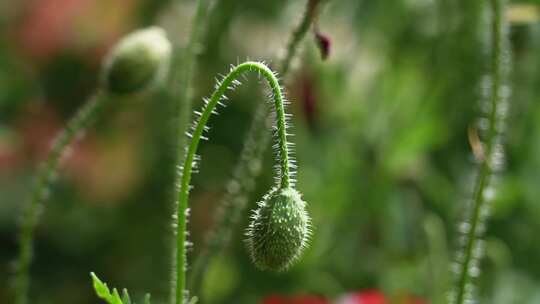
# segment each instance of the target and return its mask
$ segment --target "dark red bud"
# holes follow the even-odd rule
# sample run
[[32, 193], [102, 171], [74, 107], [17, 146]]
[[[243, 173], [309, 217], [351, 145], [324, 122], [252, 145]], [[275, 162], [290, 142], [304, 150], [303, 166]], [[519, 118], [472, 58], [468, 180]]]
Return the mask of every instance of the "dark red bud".
[[331, 46], [331, 42], [330, 38], [326, 35], [317, 30], [315, 32], [315, 36], [321, 55], [321, 59], [325, 60], [329, 57], [330, 53]]

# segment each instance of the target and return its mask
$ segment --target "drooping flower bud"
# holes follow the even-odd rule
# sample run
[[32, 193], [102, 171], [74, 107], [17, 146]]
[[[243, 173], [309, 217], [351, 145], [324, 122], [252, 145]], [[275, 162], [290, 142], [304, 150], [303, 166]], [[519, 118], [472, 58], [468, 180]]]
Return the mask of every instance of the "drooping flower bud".
[[163, 29], [154, 26], [144, 29], [135, 31], [122, 38], [110, 52], [103, 67], [102, 84], [106, 91], [109, 93], [122, 95], [140, 92], [153, 87], [166, 76], [169, 68], [169, 64], [171, 53], [171, 45]]
[[322, 60], [326, 60], [329, 56], [331, 51], [331, 40], [329, 36], [316, 29], [314, 33], [315, 33], [315, 37], [321, 56]]
[[306, 203], [302, 200], [299, 192], [291, 188], [281, 189], [275, 188], [265, 195], [252, 216], [252, 220], [246, 234], [248, 237], [248, 245], [251, 257], [256, 266], [262, 269], [281, 271], [286, 269], [299, 257], [306, 245], [309, 238], [310, 230], [310, 220], [305, 208]]

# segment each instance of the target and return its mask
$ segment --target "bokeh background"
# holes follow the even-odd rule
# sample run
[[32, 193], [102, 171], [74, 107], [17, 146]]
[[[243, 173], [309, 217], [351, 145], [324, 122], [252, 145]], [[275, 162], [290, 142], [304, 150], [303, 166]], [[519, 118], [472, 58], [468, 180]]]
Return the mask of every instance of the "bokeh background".
[[[343, 1], [331, 0], [322, 13], [317, 26], [332, 41], [329, 59], [322, 61], [312, 34], [308, 35], [285, 82], [290, 97], [299, 167], [298, 184], [313, 218], [314, 237], [302, 260], [286, 274], [262, 273], [250, 263], [243, 241], [248, 214], [235, 231], [232, 244], [212, 262], [203, 290], [204, 303], [260, 303], [271, 295], [320, 295], [331, 299], [368, 289], [376, 289], [397, 300], [411, 295], [435, 301], [448, 280], [446, 269], [455, 251], [456, 228], [470, 189], [474, 164], [467, 135], [479, 114], [479, 83], [486, 69], [486, 14], [482, 1], [412, 0]], [[169, 284], [173, 170], [175, 151], [173, 106], [162, 89], [151, 96], [115, 100], [66, 157], [45, 208], [36, 235], [35, 260], [32, 267], [32, 303], [99, 303], [91, 287], [89, 272], [94, 271], [112, 286], [127, 287], [136, 300], [148, 291], [159, 304], [167, 299]], [[0, 3], [0, 303], [10, 304], [9, 283], [17, 250], [16, 225], [31, 189], [33, 177], [55, 134], [96, 89], [103, 55], [124, 33], [153, 23], [163, 26], [173, 40], [185, 45], [196, 1], [118, 0], [41, 0], [25, 1], [5, 0]], [[506, 133], [506, 169], [500, 177], [486, 238], [487, 252], [479, 285], [484, 303], [540, 303], [540, 203], [540, 91], [538, 1], [513, 1], [510, 12], [513, 67], [511, 78], [513, 89]], [[195, 107], [201, 107], [201, 98], [209, 94], [216, 74], [226, 72], [230, 64], [250, 58], [276, 64], [290, 34], [304, 11], [305, 1], [215, 0], [200, 51], [194, 84]], [[202, 143], [200, 172], [194, 176], [191, 200], [192, 212], [189, 226], [194, 247], [189, 256], [196, 256], [237, 158], [256, 103], [265, 99], [261, 88], [254, 79], [229, 96], [234, 101], [218, 116], [212, 117], [210, 141]], [[250, 210], [273, 182], [271, 148], [265, 156], [263, 173], [251, 198]]]

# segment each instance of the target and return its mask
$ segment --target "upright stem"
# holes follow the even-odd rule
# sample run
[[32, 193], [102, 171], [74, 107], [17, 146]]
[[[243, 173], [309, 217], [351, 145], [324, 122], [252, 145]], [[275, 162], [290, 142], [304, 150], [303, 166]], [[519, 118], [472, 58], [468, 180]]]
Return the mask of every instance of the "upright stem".
[[16, 267], [16, 272], [14, 280], [15, 304], [27, 304], [30, 283], [29, 270], [33, 253], [33, 242], [35, 229], [37, 225], [42, 206], [47, 198], [50, 185], [54, 179], [59, 166], [60, 161], [66, 149], [74, 140], [81, 131], [85, 129], [101, 108], [104, 102], [107, 98], [103, 93], [98, 92], [85, 104], [69, 122], [66, 127], [55, 139], [51, 149], [46, 159], [41, 168], [31, 195], [29, 204], [25, 208], [19, 230], [19, 237], [20, 249]]
[[485, 145], [485, 153], [480, 165], [474, 188], [471, 214], [468, 222], [470, 226], [466, 234], [466, 242], [464, 248], [463, 255], [458, 274], [456, 299], [456, 303], [461, 304], [465, 303], [467, 299], [467, 290], [472, 278], [471, 273], [471, 268], [475, 259], [474, 252], [480, 236], [480, 226], [483, 222], [482, 213], [486, 203], [485, 190], [489, 186], [490, 180], [494, 172], [494, 154], [497, 143], [496, 138], [500, 132], [497, 125], [500, 119], [500, 108], [503, 101], [502, 91], [505, 68], [503, 65], [504, 57], [505, 38], [503, 29], [505, 25], [503, 18], [504, 7], [503, 0], [489, 0], [492, 15], [491, 30], [491, 58], [490, 63], [491, 79], [490, 104], [488, 116], [489, 123]]
[[[191, 25], [191, 29], [188, 43], [183, 51], [183, 53], [175, 63], [173, 67], [173, 71], [177, 71], [178, 75], [178, 79], [172, 78], [172, 86], [178, 91], [178, 101], [181, 106], [183, 112], [179, 114], [186, 120], [189, 119], [191, 111], [191, 95], [192, 89], [190, 85], [197, 65], [197, 61], [196, 59], [200, 42], [204, 31], [204, 24], [208, 12], [210, 1], [208, 0], [198, 0], [194, 17]], [[182, 129], [188, 122], [186, 121], [181, 121]]]
[[[197, 62], [196, 58], [198, 53], [197, 49], [200, 42], [204, 27], [203, 25], [207, 15], [210, 1], [208, 0], [198, 0], [195, 15], [192, 21], [190, 34], [188, 42], [184, 50], [179, 50], [179, 47], [175, 46], [172, 66], [171, 70], [172, 74], [169, 82], [176, 107], [176, 114], [178, 122], [177, 129], [179, 135], [183, 134], [188, 125], [192, 108], [191, 93], [192, 92], [191, 83], [193, 77], [193, 73], [196, 68]], [[183, 145], [182, 136], [178, 136], [178, 147]], [[175, 178], [180, 182], [180, 171]], [[180, 165], [183, 159], [179, 157], [178, 164]]]
[[186, 255], [185, 249], [186, 235], [186, 214], [188, 207], [188, 199], [192, 168], [196, 152], [207, 122], [212, 112], [227, 90], [237, 84], [237, 80], [244, 72], [254, 71], [258, 72], [268, 83], [271, 89], [274, 103], [273, 105], [276, 113], [276, 132], [278, 149], [277, 155], [280, 165], [280, 185], [285, 188], [290, 186], [290, 167], [286, 128], [286, 123], [282, 92], [278, 80], [272, 71], [262, 63], [254, 62], [245, 62], [233, 68], [225, 78], [221, 82], [208, 101], [193, 130], [182, 170], [182, 176], [178, 201], [178, 211], [177, 215], [178, 221], [176, 239], [177, 237], [176, 272], [176, 303], [183, 303], [185, 284], [185, 277]]
[[[192, 108], [191, 92], [192, 92], [191, 84], [194, 70], [196, 69], [198, 48], [204, 31], [204, 24], [209, 8], [210, 0], [198, 0], [195, 14], [191, 23], [191, 30], [188, 43], [181, 55], [179, 48], [175, 46], [172, 68], [172, 74], [170, 78], [170, 85], [174, 100], [176, 109], [175, 118], [177, 119], [176, 134], [177, 141], [176, 145], [179, 151], [184, 145], [184, 137], [182, 136], [187, 128]], [[173, 249], [172, 257], [173, 269], [171, 276], [170, 304], [180, 304], [183, 302], [178, 302], [177, 296], [176, 277], [175, 268], [180, 267], [176, 264], [177, 258], [176, 254], [178, 250], [175, 245]], [[182, 174], [178, 169], [174, 178], [174, 185], [181, 184]], [[180, 154], [176, 158], [176, 167], [180, 167], [184, 160]], [[180, 196], [178, 187], [175, 187], [174, 197]], [[175, 205], [175, 212], [178, 212], [179, 206]]]

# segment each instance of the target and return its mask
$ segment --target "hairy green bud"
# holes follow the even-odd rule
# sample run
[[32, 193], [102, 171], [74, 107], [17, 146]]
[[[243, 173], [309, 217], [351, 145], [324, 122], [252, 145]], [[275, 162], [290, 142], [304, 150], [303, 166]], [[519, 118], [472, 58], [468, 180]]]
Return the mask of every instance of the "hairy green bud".
[[120, 95], [140, 92], [152, 87], [164, 78], [168, 72], [171, 53], [171, 44], [167, 38], [163, 29], [154, 26], [144, 29], [135, 31], [122, 38], [113, 48], [107, 57], [103, 69], [102, 84], [107, 92]]
[[310, 233], [310, 220], [305, 208], [306, 203], [302, 200], [299, 192], [292, 188], [274, 188], [268, 194], [264, 196], [262, 201], [258, 203], [259, 208], [255, 210], [249, 227], [246, 234], [248, 238], [247, 242], [251, 257], [257, 268], [277, 271], [281, 271], [285, 270], [293, 264], [298, 258], [306, 246]]

